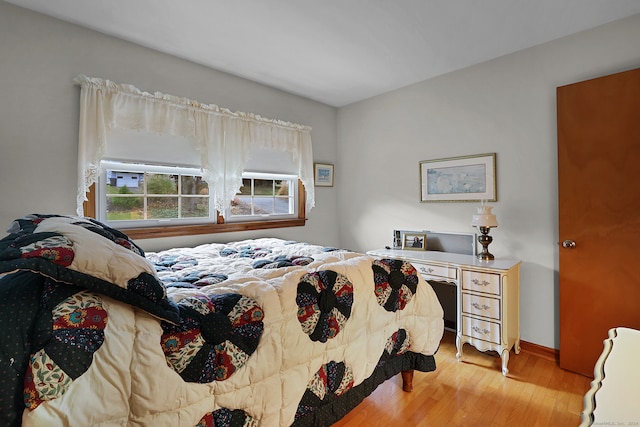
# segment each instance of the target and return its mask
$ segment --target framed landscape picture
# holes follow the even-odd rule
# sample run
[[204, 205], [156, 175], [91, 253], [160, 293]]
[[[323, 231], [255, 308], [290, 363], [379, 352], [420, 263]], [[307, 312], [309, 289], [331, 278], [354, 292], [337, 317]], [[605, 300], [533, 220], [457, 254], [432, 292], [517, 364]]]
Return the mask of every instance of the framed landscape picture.
[[483, 200], [493, 202], [497, 201], [496, 176], [496, 153], [419, 161], [421, 202], [454, 202], [471, 201], [475, 202]]
[[333, 164], [314, 163], [314, 180], [316, 186], [324, 186], [333, 187], [333, 172], [334, 168]]

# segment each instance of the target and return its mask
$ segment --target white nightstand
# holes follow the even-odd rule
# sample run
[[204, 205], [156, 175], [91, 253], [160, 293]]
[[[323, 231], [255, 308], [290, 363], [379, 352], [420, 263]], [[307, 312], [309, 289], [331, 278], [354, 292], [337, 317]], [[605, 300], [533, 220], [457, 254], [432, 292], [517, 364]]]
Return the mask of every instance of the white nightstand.
[[400, 259], [409, 261], [427, 281], [447, 282], [457, 287], [456, 339], [457, 357], [461, 358], [463, 354], [463, 344], [469, 343], [481, 351], [496, 351], [501, 356], [503, 376], [508, 374], [509, 351], [513, 348], [517, 355], [520, 351], [519, 281], [521, 260], [509, 258], [496, 259], [491, 261], [480, 261], [475, 256], [433, 251], [420, 251], [393, 249], [375, 249], [366, 254], [380, 258]]

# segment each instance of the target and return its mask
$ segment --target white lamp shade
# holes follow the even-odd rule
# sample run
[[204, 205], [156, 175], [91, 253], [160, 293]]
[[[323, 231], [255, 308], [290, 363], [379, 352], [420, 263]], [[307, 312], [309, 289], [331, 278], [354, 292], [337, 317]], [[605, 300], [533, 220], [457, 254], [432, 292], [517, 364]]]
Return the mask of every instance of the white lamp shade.
[[492, 213], [492, 207], [488, 206], [481, 206], [476, 208], [476, 213], [472, 217], [472, 221], [471, 225], [478, 227], [498, 227], [498, 223], [496, 217], [496, 215]]

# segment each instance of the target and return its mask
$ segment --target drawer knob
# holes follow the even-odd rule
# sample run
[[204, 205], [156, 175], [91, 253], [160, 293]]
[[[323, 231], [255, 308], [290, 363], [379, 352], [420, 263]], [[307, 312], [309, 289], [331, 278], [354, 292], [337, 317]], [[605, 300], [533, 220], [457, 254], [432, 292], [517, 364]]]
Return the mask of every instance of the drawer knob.
[[422, 271], [423, 272], [427, 273], [431, 273], [436, 270], [433, 269], [431, 268], [424, 268], [423, 266]]
[[479, 286], [486, 286], [490, 284], [490, 282], [484, 280], [480, 281], [479, 279], [472, 279], [472, 283]]
[[490, 306], [483, 304], [481, 305], [476, 302], [475, 302], [471, 304], [475, 309], [480, 310], [486, 310], [490, 308]]

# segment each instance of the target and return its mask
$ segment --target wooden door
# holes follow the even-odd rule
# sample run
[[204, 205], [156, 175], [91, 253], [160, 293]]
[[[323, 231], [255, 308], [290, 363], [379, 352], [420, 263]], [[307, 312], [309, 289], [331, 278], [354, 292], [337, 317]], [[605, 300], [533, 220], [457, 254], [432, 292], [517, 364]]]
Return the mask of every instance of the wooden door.
[[[640, 329], [640, 69], [629, 71], [557, 88], [559, 211], [560, 262], [559, 267], [560, 289], [560, 367], [592, 377], [595, 363], [602, 350], [609, 329], [620, 325]], [[572, 248], [569, 242], [563, 247], [563, 241], [574, 241], [576, 246]]]

